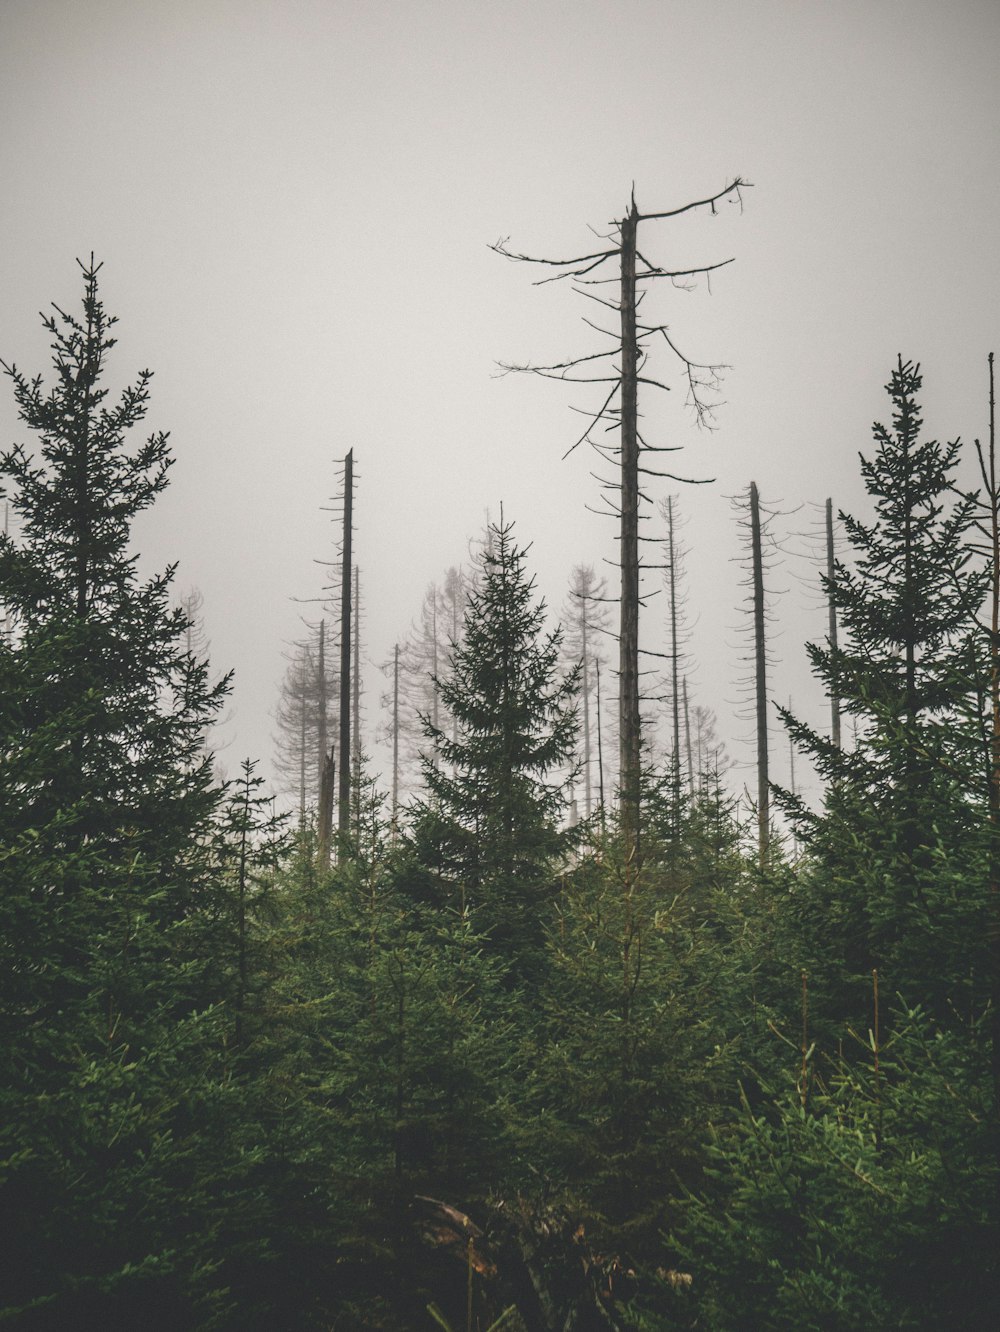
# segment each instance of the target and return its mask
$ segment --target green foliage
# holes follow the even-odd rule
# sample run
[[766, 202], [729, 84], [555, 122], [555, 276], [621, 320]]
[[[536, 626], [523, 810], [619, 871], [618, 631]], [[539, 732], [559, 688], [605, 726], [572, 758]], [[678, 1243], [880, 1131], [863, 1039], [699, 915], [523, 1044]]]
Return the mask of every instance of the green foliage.
[[741, 1116], [717, 1130], [709, 1173], [715, 1184], [703, 1197], [688, 1200], [687, 1234], [695, 1241], [688, 1254], [701, 1292], [699, 1307], [709, 1326], [719, 1329], [823, 1329], [988, 1327], [996, 1291], [996, 1171], [989, 1163], [989, 1083], [977, 1048], [934, 1027], [922, 1010], [900, 1011], [890, 1043], [851, 1060], [805, 1061], [754, 1109], [743, 1095]]
[[544, 911], [553, 893], [553, 870], [570, 845], [570, 836], [557, 825], [566, 808], [577, 732], [575, 705], [579, 669], [559, 677], [561, 632], [543, 634], [544, 604], [534, 601], [534, 585], [525, 570], [525, 552], [513, 542], [511, 524], [492, 527], [483, 557], [481, 582], [468, 597], [462, 641], [455, 647], [449, 677], [435, 682], [458, 734], [454, 739], [425, 719], [425, 730], [434, 750], [422, 761], [427, 797], [417, 808], [412, 830], [413, 861], [412, 892], [463, 913], [468, 908], [477, 929], [489, 934], [492, 946], [507, 962], [515, 979], [534, 976], [542, 960]]
[[713, 945], [673, 855], [660, 866], [650, 852], [639, 870], [622, 857], [620, 841], [615, 835], [600, 839], [563, 879], [556, 913], [550, 925], [548, 977], [541, 994], [539, 1023], [522, 1023], [527, 1074], [520, 1126], [522, 1151], [562, 1188], [600, 1247], [629, 1259], [650, 1258], [661, 1248], [659, 1233], [668, 1220], [673, 1195], [698, 1176], [707, 1108], [719, 1103], [726, 1076], [733, 1071], [714, 996], [718, 964]]
[[959, 444], [920, 440], [919, 368], [900, 359], [886, 388], [893, 402], [893, 429], [874, 424], [875, 455], [862, 461], [862, 474], [876, 513], [871, 523], [841, 515], [856, 560], [852, 569], [839, 563], [832, 589], [842, 632], [841, 647], [809, 646], [815, 673], [858, 726], [855, 747], [841, 749], [786, 714], [791, 733], [829, 783], [825, 810], [815, 815], [785, 796], [799, 820], [812, 856], [801, 920], [805, 927], [826, 936], [827, 947], [818, 950], [836, 970], [822, 977], [827, 988], [861, 994], [873, 967], [909, 998], [931, 1004], [939, 1021], [958, 1000], [963, 1011], [985, 1002], [988, 967], [984, 953], [986, 894], [984, 821], [986, 757], [977, 707], [985, 682], [975, 663], [975, 614], [986, 592], [986, 571], [970, 566], [974, 499], [956, 492]]
[[[895, 416], [863, 468], [875, 521], [844, 520], [857, 560], [836, 574], [844, 647], [810, 649], [817, 674], [859, 726], [855, 748], [841, 751], [789, 717], [792, 732], [829, 781], [824, 809], [811, 813], [786, 796], [806, 838], [806, 856], [758, 868], [718, 777], [682, 791], [677, 769], [644, 777], [638, 856], [624, 856], [618, 829], [563, 828], [576, 739], [575, 692], [509, 526], [494, 527], [440, 697], [455, 730], [426, 725], [425, 793], [401, 838], [369, 776], [355, 782], [352, 827], [327, 870], [306, 819], [289, 839], [250, 760], [232, 784], [214, 785], [204, 736], [225, 692], [191, 650], [186, 615], [170, 607], [172, 568], [143, 582], [130, 551], [131, 523], [163, 491], [170, 462], [165, 435], [128, 445], [148, 406], [148, 371], [111, 407], [101, 380], [113, 341], [92, 265], [84, 270], [83, 315], [47, 318], [57, 372], [51, 390], [7, 366], [23, 421], [39, 439], [0, 458], [19, 536], [0, 538], [0, 591], [11, 632], [0, 639], [0, 1229], [5, 1237], [0, 1318], [20, 1328], [427, 1329], [471, 1308], [497, 1328], [583, 1316], [597, 1327], [822, 1330], [990, 1326], [997, 1292], [998, 1132], [990, 1082], [982, 649], [972, 619], [985, 584], [969, 562], [970, 501], [953, 492], [958, 446], [919, 442], [918, 370], [900, 360], [889, 386]], [[476, 1267], [413, 1207], [422, 1198], [436, 1217], [478, 1217]], [[872, 970], [896, 1004], [879, 1014]]]
[[54, 387], [7, 367], [22, 421], [40, 438], [36, 453], [19, 444], [0, 459], [5, 491], [18, 518], [19, 536], [0, 538], [0, 592], [13, 632], [0, 645], [0, 933], [3, 951], [0, 987], [0, 1156], [10, 1164], [0, 1189], [1, 1229], [11, 1237], [0, 1304], [26, 1326], [111, 1326], [156, 1306], [167, 1325], [209, 1319], [223, 1301], [211, 1239], [248, 1163], [223, 1146], [229, 1103], [220, 1011], [212, 1006], [211, 958], [193, 947], [195, 920], [211, 883], [216, 807], [203, 736], [228, 686], [209, 686], [206, 665], [186, 651], [186, 617], [168, 604], [172, 570], [142, 583], [129, 550], [130, 524], [165, 487], [169, 462], [166, 436], [159, 433], [130, 451], [127, 436], [147, 411], [148, 371], [110, 407], [101, 380], [112, 339], [93, 264], [85, 269], [82, 318], [57, 310], [44, 324], [53, 337]]

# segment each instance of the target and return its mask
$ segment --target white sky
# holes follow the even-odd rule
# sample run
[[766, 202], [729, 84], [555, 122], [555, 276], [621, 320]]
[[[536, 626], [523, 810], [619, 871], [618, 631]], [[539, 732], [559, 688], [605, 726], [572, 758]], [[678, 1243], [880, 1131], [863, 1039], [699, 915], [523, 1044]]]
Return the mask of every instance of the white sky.
[[[861, 507], [857, 462], [875, 417], [889, 417], [883, 388], [898, 351], [923, 363], [928, 434], [986, 434], [985, 357], [997, 341], [1000, 174], [1000, 7], [992, 0], [839, 0], [573, 0], [408, 0], [1, 0], [0, 5], [0, 355], [33, 373], [49, 364], [38, 309], [79, 300], [76, 255], [104, 260], [103, 298], [122, 319], [111, 381], [122, 385], [145, 365], [155, 370], [150, 428], [169, 428], [176, 459], [172, 486], [139, 533], [145, 568], [180, 559], [179, 585], [202, 589], [214, 665], [238, 673], [225, 766], [252, 755], [268, 774], [282, 650], [301, 628], [295, 597], [316, 596], [336, 536], [322, 507], [336, 491], [336, 462], [353, 446], [358, 471], [356, 549], [362, 572], [369, 658], [384, 661], [417, 612], [426, 586], [462, 559], [488, 508], [514, 517], [550, 606], [560, 606], [572, 564], [614, 558], [613, 525], [585, 511], [598, 497], [584, 450], [560, 463], [582, 420], [567, 409], [588, 394], [523, 377], [495, 378], [496, 360], [556, 360], [600, 347], [567, 286], [531, 287], [535, 273], [486, 249], [500, 235], [529, 254], [579, 254], [626, 206], [633, 179], [642, 210], [666, 209], [717, 191], [738, 173], [754, 183], [743, 210], [645, 226], [642, 247], [657, 262], [680, 267], [736, 256], [707, 294], [659, 290], [649, 304], [695, 358], [732, 364], [715, 435], [693, 430], [678, 380], [668, 401], [642, 400], [656, 442], [686, 444], [683, 466], [718, 483], [683, 491], [696, 670], [692, 697], [718, 710], [724, 737], [748, 733], [730, 719], [739, 669], [737, 542], [728, 497], [756, 479], [765, 500]], [[823, 636], [824, 615], [790, 573], [776, 573], [774, 695], [821, 723], [826, 708], [804, 665], [803, 638]], [[22, 438], [7, 391], [0, 400], [2, 439]], [[377, 713], [378, 673], [368, 669], [367, 723]], [[775, 730], [775, 777], [786, 779], [786, 746]], [[659, 648], [654, 600], [642, 641]], [[805, 510], [776, 531], [810, 523]]]

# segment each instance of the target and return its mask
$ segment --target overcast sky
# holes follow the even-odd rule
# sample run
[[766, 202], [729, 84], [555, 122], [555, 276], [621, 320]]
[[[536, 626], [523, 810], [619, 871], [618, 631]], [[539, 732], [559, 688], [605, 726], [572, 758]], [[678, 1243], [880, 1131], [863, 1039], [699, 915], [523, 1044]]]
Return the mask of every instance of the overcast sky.
[[[997, 209], [1000, 202], [1000, 7], [992, 0], [618, 0], [464, 0], [0, 0], [0, 355], [33, 373], [49, 363], [38, 309], [79, 300], [77, 255], [103, 259], [103, 298], [122, 319], [109, 382], [119, 387], [145, 366], [155, 370], [150, 428], [170, 429], [176, 461], [171, 488], [138, 533], [144, 568], [180, 560], [178, 585], [202, 590], [214, 666], [237, 671], [224, 763], [232, 770], [249, 754], [269, 773], [282, 652], [301, 629], [299, 598], [317, 596], [336, 535], [324, 506], [337, 488], [337, 462], [353, 447], [357, 467], [356, 530], [370, 662], [388, 659], [431, 583], [463, 558], [488, 509], [513, 517], [550, 605], [561, 604], [572, 565], [614, 559], [614, 526], [586, 511], [597, 499], [593, 455], [559, 459], [578, 431], [588, 392], [494, 372], [497, 360], [557, 360], [601, 347], [581, 318], [586, 303], [561, 284], [532, 287], [535, 274], [486, 248], [501, 235], [516, 249], [546, 256], [580, 253], [626, 208], [633, 181], [641, 210], [668, 209], [719, 190], [737, 174], [754, 183], [742, 208], [645, 225], [642, 248], [654, 261], [680, 268], [736, 256], [707, 291], [658, 290], [648, 306], [695, 358], [731, 364], [714, 434], [694, 429], [675, 367], [658, 362], [676, 388], [663, 402], [642, 401], [656, 442], [685, 445], [682, 466], [717, 483], [684, 491], [695, 698], [717, 710], [736, 758], [749, 758], [732, 715], [740, 668], [738, 544], [728, 497], [757, 481], [764, 499], [801, 513], [775, 523], [776, 533], [809, 527], [827, 494], [843, 509], [864, 509], [856, 462], [875, 417], [889, 418], [884, 386], [899, 351], [924, 365], [927, 434], [970, 439], [986, 432], [986, 353], [998, 343]], [[826, 709], [806, 670], [802, 640], [825, 630], [817, 599], [788, 570], [775, 569], [775, 695], [821, 723]], [[22, 439], [7, 390], [0, 400], [2, 439]], [[367, 722], [376, 720], [379, 681], [367, 670]], [[655, 600], [642, 628], [645, 645], [659, 647]]]

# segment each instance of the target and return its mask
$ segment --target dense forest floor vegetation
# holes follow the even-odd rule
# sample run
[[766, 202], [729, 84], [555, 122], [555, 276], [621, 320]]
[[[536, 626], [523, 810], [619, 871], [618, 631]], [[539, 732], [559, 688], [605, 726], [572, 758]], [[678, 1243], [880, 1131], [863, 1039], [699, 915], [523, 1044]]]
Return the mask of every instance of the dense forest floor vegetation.
[[38, 452], [15, 446], [0, 462], [17, 529], [0, 540], [0, 783], [0, 1234], [0, 1322], [19, 1329], [583, 1329], [983, 1329], [995, 1326], [998, 1258], [998, 927], [1000, 828], [996, 503], [987, 459], [984, 498], [955, 491], [957, 446], [920, 442], [917, 369], [900, 360], [888, 385], [894, 414], [863, 467], [874, 517], [845, 521], [853, 556], [835, 579], [842, 645], [812, 648], [817, 675], [855, 725], [850, 748], [786, 720], [827, 783], [819, 812], [780, 792], [797, 847], [748, 839], [717, 770], [687, 774], [649, 755], [635, 847], [603, 809], [571, 828], [565, 815], [577, 739], [576, 670], [566, 670], [509, 525], [493, 528], [442, 692], [451, 720], [447, 733], [427, 720], [423, 794], [397, 821], [361, 765], [348, 832], [325, 854], [310, 816], [291, 829], [275, 818], [253, 765], [220, 787], [204, 739], [227, 691], [190, 650], [186, 615], [171, 607], [171, 572], [142, 583], [128, 549], [132, 521], [167, 483], [167, 439], [126, 445], [146, 408], [148, 374], [111, 406], [99, 381], [112, 340], [90, 265], [81, 317], [53, 313], [54, 387], [7, 369]]

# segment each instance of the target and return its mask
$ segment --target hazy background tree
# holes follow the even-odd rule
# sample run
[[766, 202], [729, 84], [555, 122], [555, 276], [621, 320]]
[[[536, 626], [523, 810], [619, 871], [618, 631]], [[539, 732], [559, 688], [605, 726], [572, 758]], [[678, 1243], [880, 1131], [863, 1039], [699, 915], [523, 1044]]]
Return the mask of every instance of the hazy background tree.
[[[569, 591], [561, 619], [564, 634], [563, 649], [566, 661], [580, 667], [579, 717], [580, 721], [579, 765], [584, 817], [589, 819], [595, 810], [598, 787], [598, 748], [603, 738], [598, 735], [596, 698], [599, 675], [603, 667], [607, 679], [613, 637], [610, 627], [611, 613], [605, 578], [597, 578], [591, 565], [575, 565], [571, 573]], [[604, 752], [609, 753], [617, 747], [606, 719], [602, 719]], [[606, 774], [610, 789], [614, 781], [610, 764]]]

